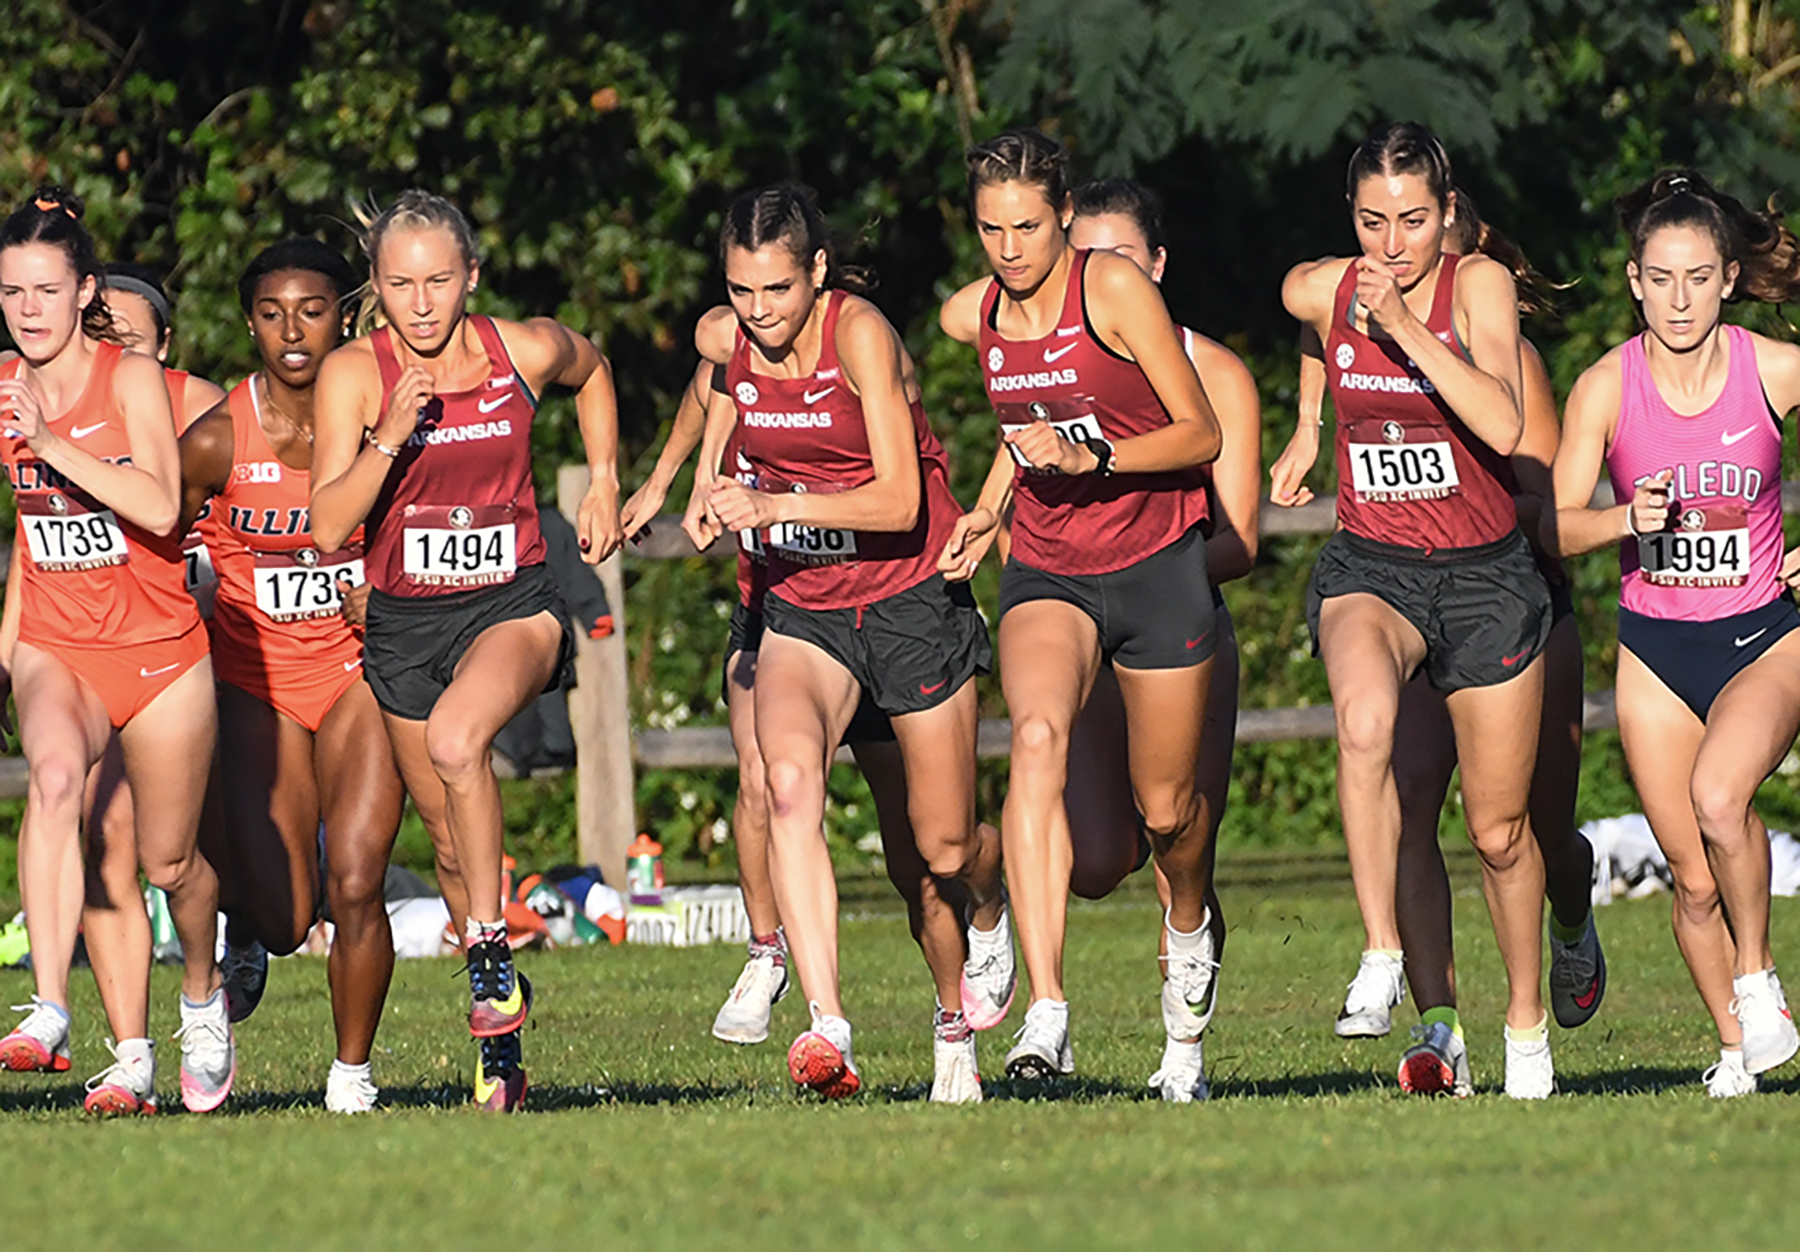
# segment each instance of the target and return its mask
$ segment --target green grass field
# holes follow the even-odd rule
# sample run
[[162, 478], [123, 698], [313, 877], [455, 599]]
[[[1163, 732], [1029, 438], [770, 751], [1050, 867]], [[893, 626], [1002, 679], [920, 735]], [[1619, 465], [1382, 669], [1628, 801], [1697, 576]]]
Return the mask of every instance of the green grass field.
[[[402, 962], [375, 1057], [387, 1109], [364, 1119], [330, 1118], [320, 1106], [331, 1041], [321, 960], [278, 961], [263, 1008], [241, 1028], [238, 1093], [224, 1114], [179, 1114], [175, 1044], [161, 1045], [163, 1116], [97, 1125], [79, 1112], [80, 1081], [104, 1060], [91, 979], [77, 976], [75, 1069], [70, 1076], [0, 1076], [0, 1245], [10, 1249], [428, 1247], [826, 1248], [1357, 1247], [1778, 1247], [1800, 1230], [1791, 1196], [1800, 1159], [1800, 1062], [1746, 1101], [1711, 1103], [1697, 1082], [1716, 1045], [1667, 932], [1667, 896], [1612, 905], [1600, 914], [1612, 974], [1607, 1003], [1590, 1027], [1553, 1037], [1562, 1094], [1543, 1105], [1517, 1105], [1499, 1095], [1502, 979], [1469, 858], [1456, 858], [1464, 1012], [1479, 1095], [1466, 1103], [1405, 1098], [1392, 1082], [1404, 1028], [1385, 1041], [1342, 1043], [1329, 1026], [1361, 941], [1341, 862], [1336, 859], [1237, 855], [1221, 867], [1231, 931], [1219, 1014], [1207, 1041], [1214, 1100], [1173, 1108], [1145, 1099], [1144, 1081], [1159, 1059], [1154, 904], [1141, 875], [1109, 902], [1075, 906], [1068, 962], [1078, 1079], [1038, 1099], [992, 1080], [984, 1107], [930, 1107], [929, 985], [892, 898], [873, 881], [846, 883], [843, 967], [866, 1095], [834, 1108], [795, 1095], [784, 1076], [784, 1045], [805, 1019], [797, 994], [777, 1009], [775, 1038], [749, 1050], [714, 1043], [707, 1026], [741, 961], [740, 949], [587, 949], [522, 957], [540, 992], [525, 1047], [534, 1089], [528, 1115], [491, 1119], [466, 1108], [474, 1046], [459, 1034], [460, 981], [452, 961]], [[1800, 904], [1776, 902], [1776, 951], [1800, 954]], [[995, 1073], [1023, 1007], [983, 1041], [984, 1069]], [[175, 979], [157, 971], [155, 1029], [173, 1029]], [[0, 991], [18, 1003], [30, 992], [26, 975], [0, 972]]]

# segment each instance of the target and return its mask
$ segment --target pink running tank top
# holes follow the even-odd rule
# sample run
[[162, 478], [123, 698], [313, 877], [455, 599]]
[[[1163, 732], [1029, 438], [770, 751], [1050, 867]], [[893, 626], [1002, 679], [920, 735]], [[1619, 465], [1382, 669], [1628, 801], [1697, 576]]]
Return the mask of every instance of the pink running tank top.
[[1782, 593], [1779, 571], [1783, 556], [1781, 496], [1781, 428], [1770, 409], [1756, 365], [1754, 338], [1740, 327], [1724, 325], [1729, 354], [1727, 382], [1717, 399], [1699, 415], [1678, 414], [1664, 401], [1651, 376], [1643, 333], [1625, 345], [1622, 354], [1621, 402], [1607, 464], [1616, 500], [1630, 501], [1638, 483], [1665, 470], [1671, 471], [1671, 527], [1665, 531], [1621, 542], [1621, 606], [1648, 617], [1709, 622], [1761, 608]]

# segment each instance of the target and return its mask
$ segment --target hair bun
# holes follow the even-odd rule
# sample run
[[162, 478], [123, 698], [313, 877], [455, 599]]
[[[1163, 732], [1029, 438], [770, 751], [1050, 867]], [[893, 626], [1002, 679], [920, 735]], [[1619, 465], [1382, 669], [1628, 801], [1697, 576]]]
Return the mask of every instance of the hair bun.
[[84, 207], [81, 199], [61, 186], [50, 184], [45, 184], [38, 187], [34, 193], [32, 203], [40, 212], [51, 213], [59, 210], [65, 213], [73, 220], [80, 221]]

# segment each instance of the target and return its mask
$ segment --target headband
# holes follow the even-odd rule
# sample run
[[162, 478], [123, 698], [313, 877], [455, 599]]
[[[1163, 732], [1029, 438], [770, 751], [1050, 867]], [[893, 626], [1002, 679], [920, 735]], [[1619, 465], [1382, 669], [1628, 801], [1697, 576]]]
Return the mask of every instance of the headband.
[[137, 295], [148, 301], [163, 327], [167, 328], [171, 322], [171, 306], [166, 296], [149, 283], [133, 276], [107, 274], [104, 280], [104, 287]]

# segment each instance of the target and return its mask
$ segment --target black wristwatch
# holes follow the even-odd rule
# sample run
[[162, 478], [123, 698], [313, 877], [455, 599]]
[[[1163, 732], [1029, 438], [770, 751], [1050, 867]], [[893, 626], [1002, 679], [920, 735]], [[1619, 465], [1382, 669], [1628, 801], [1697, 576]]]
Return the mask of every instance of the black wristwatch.
[[1093, 473], [1103, 477], [1112, 475], [1115, 453], [1113, 444], [1102, 437], [1096, 436], [1082, 441], [1087, 450], [1096, 457], [1097, 465]]

